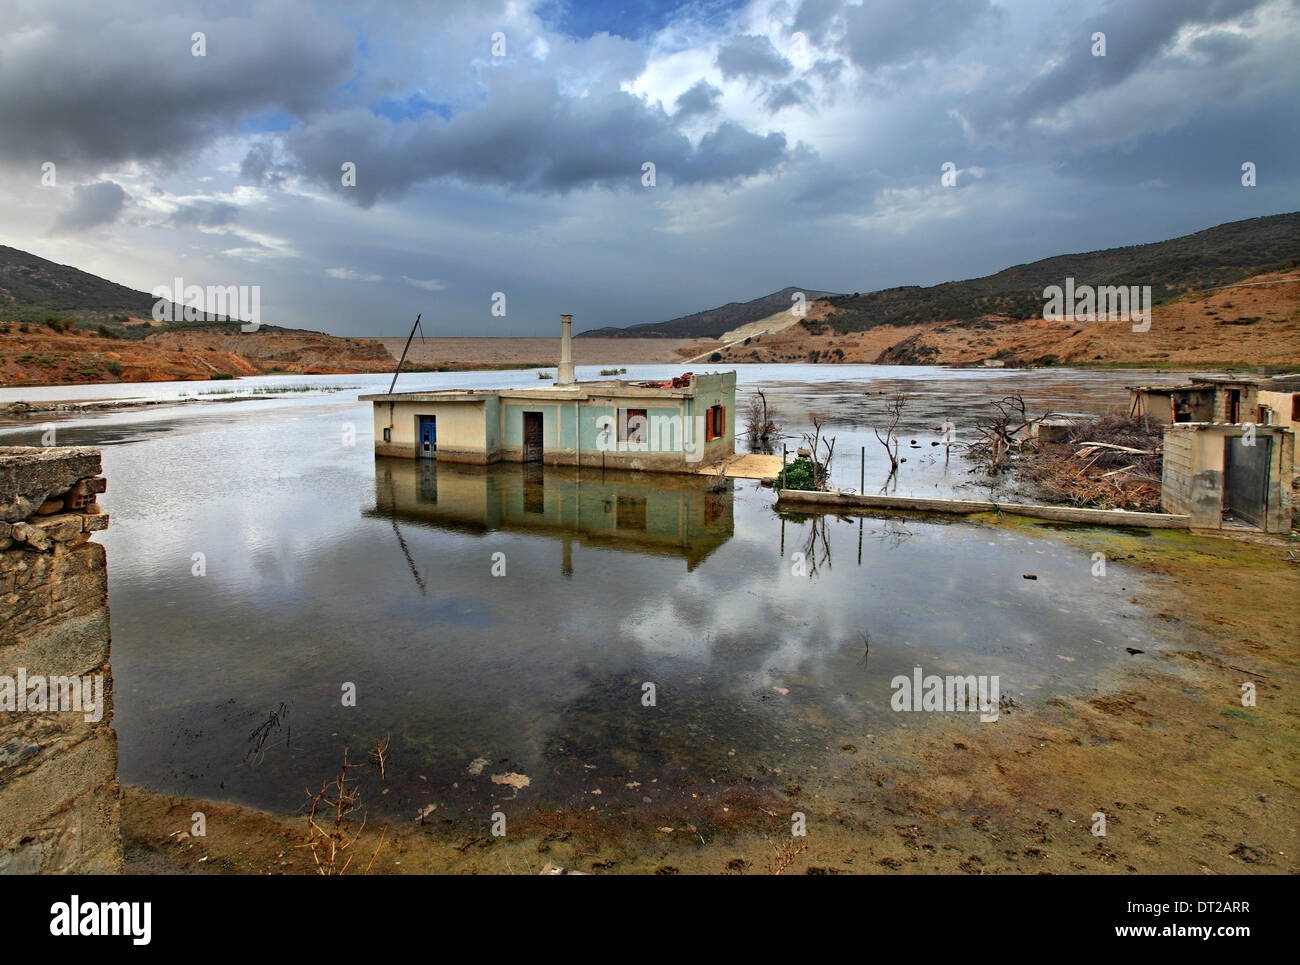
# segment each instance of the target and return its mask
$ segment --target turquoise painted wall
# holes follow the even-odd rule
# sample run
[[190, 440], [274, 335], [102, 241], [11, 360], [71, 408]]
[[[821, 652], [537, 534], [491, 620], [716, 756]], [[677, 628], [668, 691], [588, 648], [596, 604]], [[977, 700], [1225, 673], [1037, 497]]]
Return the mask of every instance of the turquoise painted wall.
[[[623, 408], [642, 408], [646, 410], [650, 437], [649, 452], [680, 451], [685, 438], [689, 438], [696, 453], [703, 438], [703, 420], [708, 406], [722, 404], [727, 410], [726, 437], [708, 443], [708, 450], [715, 453], [720, 446], [732, 449], [735, 429], [735, 378], [733, 373], [697, 376], [697, 399], [674, 400], [672, 404], [655, 406], [633, 399], [581, 403], [532, 400], [493, 399], [487, 403], [487, 446], [520, 449], [523, 444], [523, 412], [541, 412], [543, 417], [543, 448], [547, 451], [574, 451], [577, 447], [584, 453], [598, 451], [601, 434], [600, 419], [612, 418], [614, 428], [609, 438], [612, 451], [617, 451], [618, 409]], [[683, 426], [681, 436], [677, 432], [677, 419]]]
[[491, 396], [486, 399], [485, 408], [486, 448], [490, 453], [501, 445], [499, 428], [500, 424], [500, 397]]

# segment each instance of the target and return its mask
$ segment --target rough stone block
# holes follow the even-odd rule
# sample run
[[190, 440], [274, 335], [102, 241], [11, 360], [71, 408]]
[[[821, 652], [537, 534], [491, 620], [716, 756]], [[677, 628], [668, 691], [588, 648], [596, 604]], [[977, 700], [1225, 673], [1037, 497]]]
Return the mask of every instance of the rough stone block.
[[40, 766], [0, 787], [0, 850], [7, 850], [19, 842], [11, 840], [33, 825], [32, 817], [53, 815], [74, 800], [93, 791], [97, 787], [116, 784], [117, 747], [114, 732], [109, 728], [100, 728], [93, 737], [69, 748], [63, 753], [49, 756]]
[[25, 522], [19, 522], [14, 524], [11, 532], [14, 539], [25, 544], [32, 549], [41, 552], [49, 551], [53, 544], [53, 540], [43, 529]]
[[0, 447], [0, 520], [14, 522], [28, 518], [52, 496], [65, 493], [81, 479], [99, 476], [102, 463], [100, 450], [88, 447]]
[[54, 541], [63, 542], [73, 539], [83, 531], [82, 517], [77, 514], [61, 513], [57, 515], [41, 516], [29, 521], [27, 525], [40, 528]]

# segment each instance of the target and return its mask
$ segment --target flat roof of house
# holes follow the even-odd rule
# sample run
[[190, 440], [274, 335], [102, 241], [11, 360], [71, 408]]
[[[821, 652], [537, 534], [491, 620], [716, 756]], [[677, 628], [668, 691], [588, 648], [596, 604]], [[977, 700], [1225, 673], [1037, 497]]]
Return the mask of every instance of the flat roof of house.
[[541, 386], [534, 388], [473, 389], [457, 389], [359, 395], [359, 401], [387, 402], [482, 402], [489, 398], [544, 400], [557, 401], [578, 401], [615, 396], [622, 398], [683, 398], [695, 395], [694, 385], [671, 389], [657, 384], [650, 385], [620, 380], [603, 380], [574, 383], [570, 385]]
[[1257, 385], [1263, 380], [1257, 376], [1230, 376], [1212, 377], [1189, 377], [1192, 383], [1207, 385], [1243, 385], [1248, 386]]
[[1287, 375], [1271, 377], [1260, 383], [1260, 388], [1266, 391], [1283, 392], [1300, 392], [1300, 375]]
[[1167, 383], [1165, 384], [1152, 384], [1127, 387], [1129, 391], [1140, 392], [1185, 392], [1189, 391], [1196, 392], [1208, 392], [1213, 390], [1213, 386], [1209, 385], [1182, 383]]

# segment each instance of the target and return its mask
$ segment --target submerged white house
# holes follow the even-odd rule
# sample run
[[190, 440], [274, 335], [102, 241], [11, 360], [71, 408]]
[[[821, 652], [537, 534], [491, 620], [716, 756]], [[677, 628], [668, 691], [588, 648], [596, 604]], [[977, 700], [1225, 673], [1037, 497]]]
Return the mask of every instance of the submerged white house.
[[575, 382], [571, 350], [571, 315], [562, 315], [561, 360], [555, 384], [530, 388], [425, 391], [363, 395], [359, 399], [373, 403], [376, 455], [465, 463], [528, 462], [691, 473], [735, 454], [735, 373], [687, 374], [665, 381], [596, 380]]

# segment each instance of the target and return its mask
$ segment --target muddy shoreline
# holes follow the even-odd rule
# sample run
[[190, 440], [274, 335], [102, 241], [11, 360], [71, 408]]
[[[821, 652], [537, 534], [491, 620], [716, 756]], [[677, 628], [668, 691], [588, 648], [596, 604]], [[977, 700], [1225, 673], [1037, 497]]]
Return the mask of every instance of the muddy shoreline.
[[[540, 810], [513, 819], [505, 838], [433, 815], [422, 824], [371, 812], [355, 874], [379, 847], [370, 873], [538, 873], [547, 863], [595, 873], [1288, 873], [1300, 873], [1299, 709], [1296, 701], [1300, 567], [1285, 561], [1292, 540], [1231, 538], [1155, 530], [1126, 532], [977, 515], [973, 525], [1023, 530], [1076, 545], [1156, 576], [1135, 598], [1165, 629], [1088, 694], [1030, 701], [988, 725], [960, 716], [924, 715], [881, 733], [850, 733], [806, 769], [679, 789], [648, 807], [624, 811]], [[129, 872], [314, 873], [301, 816], [273, 815], [229, 804], [172, 797], [130, 786], [122, 808]], [[208, 815], [207, 837], [190, 837], [190, 815], [198, 809]], [[806, 814], [808, 836], [790, 838], [790, 815]], [[1256, 686], [1257, 706], [1242, 707], [1242, 683]], [[1095, 813], [1106, 815], [1106, 836], [1092, 834]], [[304, 783], [318, 783], [326, 775], [304, 775]]]

